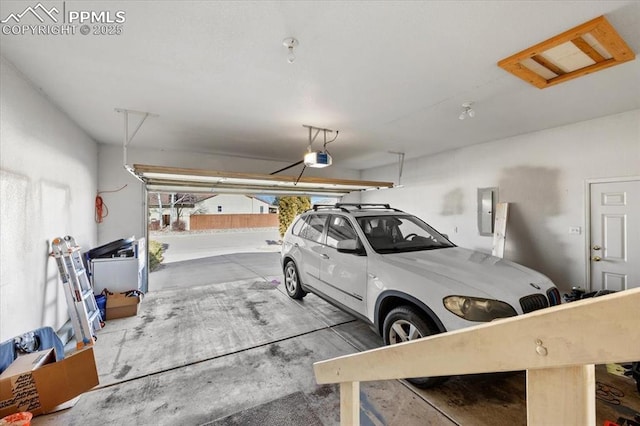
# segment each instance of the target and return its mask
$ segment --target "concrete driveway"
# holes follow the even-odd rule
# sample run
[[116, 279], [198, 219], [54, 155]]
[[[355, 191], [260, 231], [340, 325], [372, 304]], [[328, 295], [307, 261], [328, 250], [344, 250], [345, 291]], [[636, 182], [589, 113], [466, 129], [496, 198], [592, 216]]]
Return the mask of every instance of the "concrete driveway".
[[164, 253], [164, 264], [193, 259], [237, 253], [258, 252], [280, 252], [280, 236], [277, 228], [257, 228], [255, 229], [243, 229], [223, 230], [171, 232], [151, 232], [148, 239], [157, 241], [166, 246]]

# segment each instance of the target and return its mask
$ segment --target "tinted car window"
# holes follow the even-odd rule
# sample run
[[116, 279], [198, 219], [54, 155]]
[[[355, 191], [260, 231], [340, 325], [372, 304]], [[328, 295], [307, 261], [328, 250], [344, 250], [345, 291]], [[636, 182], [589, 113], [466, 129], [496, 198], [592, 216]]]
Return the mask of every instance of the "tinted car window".
[[331, 216], [328, 227], [326, 244], [331, 247], [336, 248], [339, 241], [353, 239], [357, 239], [356, 233], [353, 227], [347, 218], [342, 216]]
[[390, 253], [438, 249], [454, 247], [454, 245], [428, 225], [416, 217], [407, 215], [399, 216], [387, 216], [375, 216], [361, 217], [357, 219], [358, 223], [361, 227], [373, 249], [379, 253]]
[[308, 216], [304, 217], [305, 224], [302, 228], [300, 232], [300, 236], [307, 239], [318, 242], [321, 242], [323, 233], [324, 225], [326, 221], [327, 216], [313, 215]]
[[292, 229], [292, 234], [296, 235], [300, 235], [300, 232], [304, 225], [305, 225], [305, 221], [301, 218], [299, 218], [293, 226]]

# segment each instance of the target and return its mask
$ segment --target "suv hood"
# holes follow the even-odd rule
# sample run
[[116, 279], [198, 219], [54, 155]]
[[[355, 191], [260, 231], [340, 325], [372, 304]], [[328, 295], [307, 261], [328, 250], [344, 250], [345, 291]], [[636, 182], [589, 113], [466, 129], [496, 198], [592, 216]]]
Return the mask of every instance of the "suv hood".
[[[516, 263], [483, 253], [458, 247], [402, 253], [393, 253], [380, 255], [386, 263], [447, 286], [452, 294], [458, 294], [466, 296], [482, 296], [492, 298], [501, 298], [497, 295], [511, 294], [514, 298], [534, 293], [542, 293], [553, 286], [552, 282], [544, 275]], [[470, 292], [469, 288], [475, 289], [478, 293]], [[531, 283], [538, 285], [540, 289], [535, 288]]]

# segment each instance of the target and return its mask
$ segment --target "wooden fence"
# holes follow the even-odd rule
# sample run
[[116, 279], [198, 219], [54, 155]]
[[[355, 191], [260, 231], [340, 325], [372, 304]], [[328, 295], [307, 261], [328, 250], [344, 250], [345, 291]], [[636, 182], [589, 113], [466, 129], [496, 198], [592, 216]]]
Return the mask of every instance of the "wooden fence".
[[279, 223], [277, 214], [210, 214], [206, 215], [194, 215], [190, 216], [190, 230], [219, 229], [255, 228], [277, 227]]

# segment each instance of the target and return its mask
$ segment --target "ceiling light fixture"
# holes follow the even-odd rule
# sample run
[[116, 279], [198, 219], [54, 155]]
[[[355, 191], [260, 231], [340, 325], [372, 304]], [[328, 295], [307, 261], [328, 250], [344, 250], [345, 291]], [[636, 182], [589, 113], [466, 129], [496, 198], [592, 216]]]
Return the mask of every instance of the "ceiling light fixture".
[[287, 61], [291, 64], [295, 62], [296, 58], [295, 54], [294, 53], [294, 48], [298, 46], [299, 43], [298, 40], [292, 37], [288, 37], [283, 40], [283, 44], [288, 50]]
[[475, 116], [475, 110], [471, 106], [475, 103], [473, 102], [466, 102], [462, 104], [462, 110], [458, 118], [463, 121], [467, 116], [470, 118], [474, 118]]

